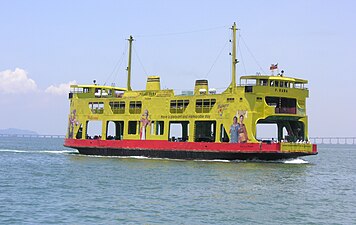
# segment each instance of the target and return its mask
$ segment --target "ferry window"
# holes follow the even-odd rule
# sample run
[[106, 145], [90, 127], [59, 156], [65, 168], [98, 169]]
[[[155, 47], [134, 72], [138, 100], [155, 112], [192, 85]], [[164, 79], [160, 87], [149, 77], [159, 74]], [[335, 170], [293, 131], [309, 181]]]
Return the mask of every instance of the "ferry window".
[[268, 84], [268, 80], [266, 79], [263, 79], [259, 80], [259, 85], [262, 86], [267, 86]]
[[280, 87], [284, 87], [284, 82], [282, 80], [280, 83]]
[[279, 82], [277, 81], [275, 81], [275, 86], [278, 87], [279, 86]]
[[156, 121], [156, 135], [163, 135], [164, 133], [164, 121]]
[[173, 113], [183, 113], [188, 106], [189, 104], [189, 100], [171, 100], [170, 103], [170, 112]]
[[106, 89], [102, 89], [102, 97], [107, 97], [108, 95], [108, 93]]
[[89, 104], [88, 105], [91, 110], [92, 113], [95, 114], [102, 114], [104, 110], [104, 103], [102, 102], [89, 102]]
[[195, 124], [195, 142], [215, 142], [216, 123], [216, 121], [196, 121]]
[[245, 86], [245, 91], [246, 93], [253, 92], [253, 87], [251, 86]]
[[278, 114], [296, 114], [296, 99], [290, 98], [289, 98], [270, 97], [269, 96], [265, 98], [267, 105], [274, 107], [275, 107], [275, 113]]
[[274, 86], [275, 83], [272, 79], [270, 82], [270, 86]]
[[94, 96], [97, 97], [101, 97], [102, 93], [102, 92], [101, 88], [96, 88], [95, 91]]
[[128, 124], [128, 134], [137, 134], [137, 128], [138, 122], [136, 121], [129, 121]]
[[216, 102], [216, 99], [197, 99], [196, 102], [196, 113], [209, 113], [214, 106]]
[[129, 112], [132, 114], [140, 114], [142, 109], [142, 102], [140, 101], [130, 101], [130, 102]]
[[243, 79], [240, 81], [242, 86], [250, 85], [255, 86], [256, 84], [256, 79]]
[[114, 114], [124, 114], [125, 112], [125, 102], [123, 101], [118, 101], [114, 102], [109, 102], [110, 107]]
[[116, 90], [114, 92], [114, 96], [118, 98], [122, 98], [123, 94], [124, 96], [124, 91], [120, 91]]
[[202, 101], [203, 103], [202, 99], [197, 99], [196, 102], [196, 108], [199, 108], [197, 107], [201, 108], [203, 104]]
[[91, 88], [83, 88], [83, 93], [89, 93], [90, 89]]
[[227, 102], [234, 102], [234, 98], [227, 98]]
[[295, 88], [304, 89], [304, 84], [302, 83], [295, 83]]
[[76, 88], [71, 88], [70, 91], [70, 93], [83, 93], [83, 88], [74, 87]]

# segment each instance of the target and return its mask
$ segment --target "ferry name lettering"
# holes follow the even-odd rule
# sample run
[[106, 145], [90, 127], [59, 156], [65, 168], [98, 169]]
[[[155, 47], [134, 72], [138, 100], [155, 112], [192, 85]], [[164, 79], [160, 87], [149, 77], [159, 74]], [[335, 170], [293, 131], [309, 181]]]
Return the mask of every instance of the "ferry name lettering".
[[288, 90], [287, 89], [279, 88], [275, 88], [275, 92], [283, 92], [288, 93]]
[[210, 119], [210, 115], [173, 115], [163, 116], [162, 114], [161, 119], [205, 119], [203, 118], [207, 119]]
[[90, 120], [98, 120], [99, 119], [98, 116], [93, 116], [89, 115], [88, 118]]
[[221, 109], [226, 109], [229, 105], [230, 104], [218, 104], [218, 109], [223, 108]]

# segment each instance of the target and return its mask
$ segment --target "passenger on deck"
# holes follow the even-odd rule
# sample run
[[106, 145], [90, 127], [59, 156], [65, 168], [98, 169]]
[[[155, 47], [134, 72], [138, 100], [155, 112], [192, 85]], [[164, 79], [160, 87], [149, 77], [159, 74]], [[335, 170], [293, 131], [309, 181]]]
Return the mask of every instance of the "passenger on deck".
[[233, 124], [231, 125], [229, 133], [230, 133], [230, 143], [238, 143], [239, 138], [239, 134], [238, 131], [240, 126], [237, 121], [237, 117], [235, 115], [233, 119]]

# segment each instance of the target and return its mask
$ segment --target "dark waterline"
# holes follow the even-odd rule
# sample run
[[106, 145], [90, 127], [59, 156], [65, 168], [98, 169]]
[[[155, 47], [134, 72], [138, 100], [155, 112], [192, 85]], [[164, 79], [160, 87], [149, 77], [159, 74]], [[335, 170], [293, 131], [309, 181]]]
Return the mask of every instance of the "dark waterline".
[[62, 146], [63, 139], [21, 138], [8, 138], [0, 138], [0, 224], [22, 223], [29, 224], [181, 224], [353, 224], [356, 219], [355, 212], [356, 204], [355, 189], [356, 168], [353, 161], [356, 155], [356, 145], [319, 145], [319, 155], [308, 157], [290, 163], [280, 162], [223, 162], [103, 157], [90, 157], [76, 154], [76, 151]]

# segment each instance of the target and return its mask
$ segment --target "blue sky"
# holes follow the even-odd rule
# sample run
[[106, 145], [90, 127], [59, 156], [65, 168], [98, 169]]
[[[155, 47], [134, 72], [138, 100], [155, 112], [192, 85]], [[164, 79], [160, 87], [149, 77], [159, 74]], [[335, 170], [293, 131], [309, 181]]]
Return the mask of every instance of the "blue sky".
[[[230, 45], [226, 43], [231, 34], [228, 28], [236, 21], [240, 29], [240, 34], [250, 50], [240, 41], [238, 75], [261, 73], [260, 65], [266, 73], [270, 64], [278, 62], [281, 69], [285, 70], [287, 76], [294, 76], [309, 80], [310, 97], [307, 103], [309, 118], [309, 136], [356, 136], [356, 107], [355, 92], [356, 26], [356, 1], [319, 1], [315, 0], [303, 1], [134, 1], [10, 1], [1, 0], [0, 27], [2, 31], [0, 37], [0, 103], [2, 109], [0, 113], [0, 129], [11, 127], [35, 130], [40, 133], [57, 134], [65, 134], [68, 110], [68, 101], [64, 86], [70, 82], [91, 83], [94, 78], [101, 84], [114, 82], [125, 87], [126, 81], [125, 69], [127, 58], [126, 52], [127, 44], [126, 39], [131, 33], [136, 40], [134, 44], [133, 71], [132, 88], [137, 89], [145, 88], [146, 75], [160, 75], [162, 86], [180, 90], [192, 89], [196, 78], [208, 78], [211, 87], [224, 88], [230, 83]], [[220, 58], [216, 59], [221, 50]]]

